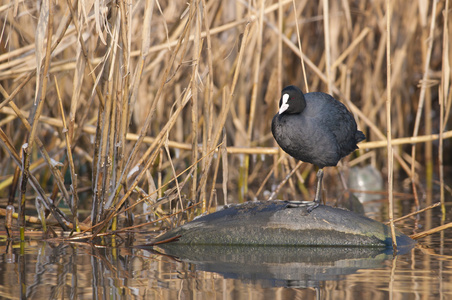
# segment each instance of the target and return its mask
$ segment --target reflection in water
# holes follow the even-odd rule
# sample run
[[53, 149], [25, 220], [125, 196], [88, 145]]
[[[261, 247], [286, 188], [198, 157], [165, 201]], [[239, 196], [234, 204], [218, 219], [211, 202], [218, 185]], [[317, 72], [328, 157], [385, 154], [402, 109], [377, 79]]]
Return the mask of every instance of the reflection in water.
[[171, 250], [173, 257], [142, 249], [126, 247], [94, 247], [88, 244], [55, 244], [38, 241], [29, 241], [25, 243], [0, 244], [0, 298], [53, 299], [193, 299], [246, 299], [250, 298], [285, 299], [300, 298], [313, 299], [318, 292], [322, 299], [357, 299], [370, 296], [385, 300], [391, 295], [399, 298], [452, 299], [452, 239], [445, 237], [441, 244], [434, 238], [430, 248], [419, 246], [394, 260], [390, 254], [372, 249], [358, 249], [335, 248], [326, 249], [265, 247], [261, 248], [235, 248], [197, 249], [193, 248], [163, 249], [169, 254]]
[[[361, 269], [378, 268], [383, 267], [383, 261], [392, 258], [392, 249], [363, 247], [277, 247], [263, 246], [259, 247], [239, 246], [220, 246], [202, 245], [194, 246], [169, 243], [158, 246], [163, 253], [178, 258], [195, 265], [197, 270], [219, 273], [226, 278], [266, 281], [266, 286], [303, 287], [318, 287], [321, 281], [343, 279], [344, 275], [352, 274]], [[412, 246], [400, 250], [406, 253]]]

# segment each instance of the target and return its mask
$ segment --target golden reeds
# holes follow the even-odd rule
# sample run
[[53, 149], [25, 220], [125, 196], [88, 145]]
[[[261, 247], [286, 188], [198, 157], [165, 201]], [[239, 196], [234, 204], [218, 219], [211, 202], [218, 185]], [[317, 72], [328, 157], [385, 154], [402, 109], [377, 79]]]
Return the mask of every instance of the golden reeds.
[[[152, 219], [162, 219], [161, 213], [171, 214], [187, 209], [191, 200], [197, 213], [206, 212], [211, 205], [258, 198], [279, 190], [274, 197], [287, 199], [301, 194], [312, 198], [311, 168], [296, 163], [281, 153], [270, 134], [271, 119], [276, 112], [281, 87], [293, 83], [308, 91], [330, 92], [350, 108], [368, 139], [360, 145], [360, 153], [372, 153], [356, 162], [361, 164], [372, 163], [390, 178], [389, 160], [394, 156], [394, 191], [400, 190], [397, 179], [410, 177], [414, 194], [425, 173], [417, 166], [426, 166], [427, 181], [434, 182], [430, 174], [439, 170], [442, 203], [444, 203], [444, 164], [449, 164], [451, 129], [447, 126], [452, 102], [449, 1], [415, 2], [407, 9], [404, 3], [393, 2], [392, 17], [386, 21], [387, 5], [383, 0], [368, 2], [331, 1], [312, 2], [293, 0], [267, 1], [111, 1], [46, 1], [4, 1], [0, 6], [1, 26], [0, 47], [0, 197], [32, 206], [29, 196], [44, 204], [46, 218], [54, 218], [64, 230], [92, 230], [95, 234], [121, 225], [115, 219], [124, 212], [131, 221], [133, 214], [148, 215]], [[93, 229], [78, 221], [81, 207], [89, 210]], [[22, 207], [19, 214], [23, 223], [26, 219]], [[174, 214], [172, 221], [179, 222], [181, 214]], [[90, 196], [81, 193], [87, 188], [93, 192]], [[19, 172], [22, 184], [17, 195]], [[69, 208], [69, 215], [63, 214], [64, 206]]]

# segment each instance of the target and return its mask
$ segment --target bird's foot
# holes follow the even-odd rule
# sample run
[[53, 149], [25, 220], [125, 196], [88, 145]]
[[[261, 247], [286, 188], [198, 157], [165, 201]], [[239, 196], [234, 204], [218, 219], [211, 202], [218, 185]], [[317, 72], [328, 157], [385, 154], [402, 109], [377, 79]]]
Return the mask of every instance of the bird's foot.
[[315, 203], [307, 208], [307, 212], [310, 213], [315, 209], [320, 206], [319, 202], [315, 201], [313, 202]]
[[293, 208], [308, 207], [308, 208], [316, 205], [317, 204], [311, 201], [291, 200], [293, 201], [285, 201], [289, 204], [287, 204], [287, 208]]

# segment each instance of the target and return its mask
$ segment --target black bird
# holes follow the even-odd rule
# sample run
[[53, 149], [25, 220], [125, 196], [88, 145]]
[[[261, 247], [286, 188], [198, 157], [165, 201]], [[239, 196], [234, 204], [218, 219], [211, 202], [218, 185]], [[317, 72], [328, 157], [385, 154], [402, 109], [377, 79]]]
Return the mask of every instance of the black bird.
[[285, 87], [282, 91], [279, 107], [279, 111], [272, 120], [272, 134], [279, 145], [286, 153], [299, 160], [313, 164], [319, 167], [317, 174], [317, 185], [314, 204], [307, 210], [311, 211], [319, 205], [321, 196], [321, 187], [323, 176], [323, 168], [327, 166], [336, 166], [339, 160], [348, 155], [358, 148], [357, 143], [365, 139], [365, 135], [359, 130], [353, 116], [342, 103], [327, 94], [320, 92], [314, 92], [303, 94], [299, 88], [293, 85]]

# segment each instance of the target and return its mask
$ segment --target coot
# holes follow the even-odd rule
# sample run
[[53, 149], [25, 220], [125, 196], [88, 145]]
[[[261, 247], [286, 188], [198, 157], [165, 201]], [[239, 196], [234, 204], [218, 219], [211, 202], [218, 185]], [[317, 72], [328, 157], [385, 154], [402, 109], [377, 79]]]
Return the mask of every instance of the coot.
[[365, 135], [359, 130], [353, 116], [342, 103], [327, 94], [320, 92], [313, 92], [305, 94], [297, 87], [292, 85], [284, 88], [279, 104], [279, 111], [272, 120], [272, 134], [279, 145], [286, 153], [299, 160], [313, 164], [319, 167], [317, 174], [317, 184], [314, 205], [310, 208], [310, 212], [319, 205], [321, 196], [321, 187], [323, 175], [323, 168], [327, 166], [336, 166], [339, 160], [358, 149], [357, 143], [365, 139]]

